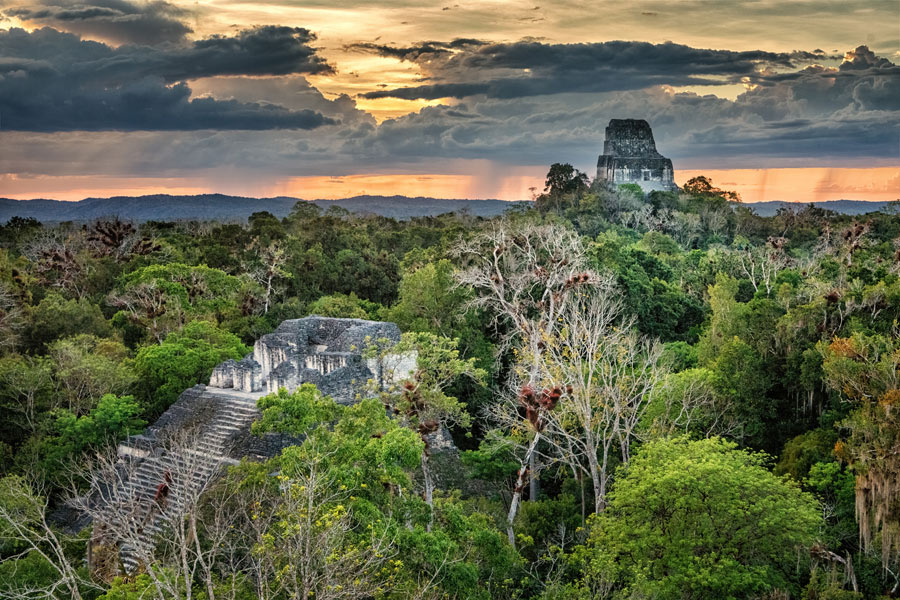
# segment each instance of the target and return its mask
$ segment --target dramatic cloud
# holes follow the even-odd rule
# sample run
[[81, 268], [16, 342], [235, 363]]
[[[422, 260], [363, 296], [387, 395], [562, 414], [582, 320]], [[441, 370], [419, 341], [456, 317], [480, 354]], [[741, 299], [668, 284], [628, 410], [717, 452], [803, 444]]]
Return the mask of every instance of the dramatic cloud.
[[645, 42], [617, 41], [588, 44], [547, 44], [531, 40], [508, 43], [488, 43], [462, 38], [449, 43], [429, 42], [402, 48], [368, 43], [354, 45], [354, 49], [416, 63], [426, 74], [429, 82], [421, 85], [374, 91], [363, 94], [366, 99], [389, 98], [417, 99], [456, 98], [483, 95], [492, 98], [513, 98], [574, 92], [587, 93], [640, 89], [656, 85], [686, 86], [719, 85], [758, 79], [765, 69], [795, 67], [797, 61], [820, 60], [826, 56], [821, 52], [776, 53], [759, 50], [741, 52], [701, 49], [673, 43], [653, 44]]
[[185, 81], [220, 76], [332, 73], [332, 69], [309, 44], [316, 37], [306, 29], [270, 26], [244, 30], [234, 36], [215, 36], [185, 45], [139, 46], [112, 47], [48, 28], [27, 32], [19, 28], [0, 32], [0, 105], [5, 129], [33, 131], [100, 130], [152, 130], [313, 128], [336, 121], [310, 109], [291, 109], [263, 102], [220, 101], [210, 97], [191, 99], [191, 90]]
[[276, 105], [295, 110], [307, 109], [316, 111], [341, 123], [345, 130], [352, 126], [362, 124], [375, 126], [375, 119], [369, 114], [359, 109], [353, 99], [346, 95], [341, 95], [333, 99], [326, 99], [320, 91], [309, 83], [304, 77], [298, 76], [249, 77], [248, 76], [206, 78], [192, 81], [190, 85], [194, 96], [207, 96], [222, 100], [234, 100], [242, 102], [259, 102]]
[[[435, 106], [382, 124], [377, 130], [344, 143], [344, 151], [366, 155], [386, 154], [411, 160], [418, 155], [473, 159], [484, 156], [512, 164], [569, 161], [583, 165], [585, 157], [596, 153], [609, 118], [638, 117], [649, 119], [661, 148], [678, 163], [734, 165], [740, 159], [746, 164], [776, 166], [819, 160], [855, 162], [868, 158], [896, 162], [900, 124], [900, 67], [862, 46], [847, 53], [839, 67], [800, 66], [820, 53], [733, 52], [701, 50], [670, 44], [614, 43], [583, 45], [546, 45], [535, 42], [491, 45], [468, 40], [454, 45], [432, 42], [404, 48], [384, 48], [368, 45], [365, 50], [414, 61], [433, 77], [455, 81], [373, 93], [366, 97], [407, 94], [411, 97], [455, 95], [462, 98], [452, 106]], [[748, 89], [733, 100], [688, 92], [676, 93], [670, 86], [715, 76], [745, 83]], [[521, 76], [478, 82], [481, 73], [501, 69], [522, 70]]]
[[163, 42], [180, 42], [193, 30], [182, 21], [190, 15], [188, 11], [169, 2], [159, 1], [138, 2], [127, 0], [95, 0], [91, 2], [80, 2], [68, 0], [47, 0], [36, 5], [17, 5], [2, 11], [3, 16], [13, 17], [35, 25], [44, 25], [82, 35], [100, 38], [119, 44], [128, 43], [154, 45]]
[[[70, 198], [80, 189], [148, 190], [153, 186], [256, 194], [304, 194], [299, 180], [316, 180], [327, 189], [330, 178], [388, 181], [397, 193], [415, 194], [429, 177], [478, 182], [448, 196], [491, 195], [510, 182], [502, 197], [524, 197], [552, 162], [569, 162], [592, 174], [610, 118], [646, 118], [652, 125], [660, 151], [674, 160], [676, 170], [897, 166], [900, 123], [900, 69], [888, 17], [896, 14], [896, 0], [873, 0], [864, 7], [849, 7], [839, 0], [821, 0], [812, 14], [807, 0], [775, 3], [744, 0], [713, 0], [690, 4], [648, 0], [604, 6], [585, 0], [549, 0], [534, 6], [483, 0], [432, 6], [411, 0], [379, 2], [312, 0], [200, 3], [183, 0], [0, 0], [0, 25], [27, 29], [0, 30], [0, 108], [5, 143], [0, 158], [0, 187], [14, 185], [17, 194], [56, 193], [71, 179]], [[306, 27], [251, 27], [245, 24], [270, 23], [274, 14], [282, 24], [303, 23]], [[623, 39], [672, 41], [602, 41]]]

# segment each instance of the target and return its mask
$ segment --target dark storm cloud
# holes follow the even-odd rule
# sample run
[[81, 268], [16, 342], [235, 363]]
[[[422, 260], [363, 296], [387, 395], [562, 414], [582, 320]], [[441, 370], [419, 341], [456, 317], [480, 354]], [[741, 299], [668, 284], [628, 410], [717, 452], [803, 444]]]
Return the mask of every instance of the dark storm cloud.
[[[475, 93], [453, 106], [436, 106], [384, 123], [369, 134], [346, 142], [344, 152], [375, 157], [382, 155], [415, 161], [415, 157], [474, 158], [487, 157], [512, 164], [538, 164], [562, 160], [577, 164], [598, 151], [609, 118], [643, 117], [650, 121], [662, 152], [677, 160], [689, 159], [733, 166], [740, 157], [755, 165], [784, 166], [783, 161], [885, 159], [897, 156], [900, 126], [900, 78], [897, 65], [862, 46], [846, 54], [845, 62], [838, 67], [809, 66], [801, 68], [794, 56], [778, 59], [795, 66], [778, 73], [770, 67], [755, 78], [753, 86], [733, 100], [694, 93], [673, 93], [661, 87], [581, 93], [583, 86], [562, 87], [555, 95], [505, 96]], [[756, 54], [746, 60], [764, 59], [771, 63], [772, 56]], [[706, 68], [716, 71], [715, 60], [709, 59]], [[471, 91], [481, 84], [469, 83]]]
[[431, 41], [421, 42], [412, 46], [401, 47], [389, 45], [372, 43], [361, 43], [353, 44], [346, 47], [349, 49], [376, 54], [381, 56], [390, 57], [412, 62], [417, 62], [424, 59], [429, 59], [435, 56], [448, 56], [455, 50], [462, 49], [468, 46], [482, 46], [487, 43], [476, 39], [459, 38], [449, 42]]
[[844, 61], [838, 68], [829, 68], [816, 65], [794, 72], [766, 76], [757, 81], [759, 85], [744, 96], [746, 102], [776, 106], [786, 100], [784, 91], [790, 90], [789, 100], [803, 103], [808, 114], [845, 109], [863, 111], [900, 111], [900, 66], [894, 64], [884, 57], [877, 57], [867, 46], [860, 46], [846, 54]]
[[149, 130], [311, 128], [336, 122], [313, 110], [295, 110], [260, 102], [220, 101], [209, 98], [190, 99], [191, 90], [184, 81], [226, 75], [277, 75], [331, 72], [331, 68], [309, 44], [316, 37], [305, 29], [286, 27], [260, 27], [240, 32], [234, 36], [215, 36], [185, 45], [137, 46], [112, 47], [48, 28], [27, 32], [19, 28], [0, 32], [0, 109], [5, 129], [40, 131], [139, 129]]
[[162, 1], [137, 2], [126, 0], [95, 0], [88, 2], [60, 0], [47, 0], [37, 5], [14, 6], [1, 12], [4, 16], [17, 18], [35, 25], [45, 25], [82, 35], [97, 37], [116, 43], [128, 43], [154, 45], [163, 42], [181, 42], [193, 30], [183, 21], [190, 16], [189, 12], [171, 3]]
[[432, 80], [422, 85], [368, 92], [363, 97], [370, 99], [393, 97], [407, 99], [463, 98], [480, 94], [493, 98], [513, 98], [574, 92], [589, 93], [639, 89], [662, 84], [677, 86], [716, 85], [760, 77], [762, 68], [792, 68], [800, 61], [820, 60], [825, 55], [815, 52], [778, 53], [759, 50], [741, 52], [695, 48], [670, 42], [659, 44], [643, 42], [617, 41], [586, 44], [547, 44], [531, 40], [508, 43], [486, 43], [475, 40], [458, 40], [450, 43], [430, 42], [402, 48], [382, 45], [362, 44], [354, 46], [358, 50], [415, 62]]

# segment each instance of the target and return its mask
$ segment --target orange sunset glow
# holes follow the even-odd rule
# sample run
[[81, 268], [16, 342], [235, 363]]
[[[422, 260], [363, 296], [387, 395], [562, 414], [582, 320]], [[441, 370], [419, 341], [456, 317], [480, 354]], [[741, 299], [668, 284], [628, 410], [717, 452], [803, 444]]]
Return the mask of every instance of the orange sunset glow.
[[[264, 186], [230, 183], [225, 186], [213, 178], [176, 179], [63, 177], [57, 178], [0, 179], [8, 197], [15, 199], [51, 198], [74, 201], [89, 197], [165, 194], [178, 195], [221, 193], [266, 197], [285, 196], [307, 199], [337, 199], [363, 195], [396, 195], [456, 199], [472, 199], [529, 200], [535, 190], [539, 194], [544, 185], [543, 167], [521, 168], [517, 174], [492, 177], [446, 174], [366, 174], [342, 176], [311, 176], [280, 179]], [[676, 181], [679, 185], [696, 176], [709, 176], [717, 186], [738, 192], [745, 203], [780, 200], [790, 202], [819, 202], [843, 199], [864, 199], [874, 201], [892, 201], [900, 199], [900, 167], [872, 168], [804, 168], [676, 170]]]

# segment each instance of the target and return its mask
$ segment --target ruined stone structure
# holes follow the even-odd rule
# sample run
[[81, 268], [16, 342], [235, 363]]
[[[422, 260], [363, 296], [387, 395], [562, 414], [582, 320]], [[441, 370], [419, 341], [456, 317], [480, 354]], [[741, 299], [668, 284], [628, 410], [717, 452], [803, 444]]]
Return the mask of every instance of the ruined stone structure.
[[[265, 460], [298, 440], [275, 434], [251, 436], [250, 427], [258, 417], [257, 399], [280, 388], [296, 389], [300, 384], [310, 382], [342, 404], [351, 404], [375, 390], [408, 377], [417, 364], [415, 354], [389, 354], [382, 360], [363, 357], [365, 349], [377, 342], [391, 344], [401, 340], [396, 324], [355, 319], [336, 319], [313, 316], [284, 322], [272, 333], [258, 339], [251, 354], [239, 361], [229, 360], [214, 368], [209, 385], [198, 385], [185, 391], [159, 420], [140, 434], [129, 438], [117, 448], [124, 476], [117, 489], [97, 501], [110, 503], [109, 519], [95, 526], [89, 559], [96, 569], [102, 549], [106, 549], [107, 576], [118, 575], [119, 563], [127, 574], [138, 570], [152, 553], [156, 533], [167, 524], [167, 513], [180, 506], [187, 496], [201, 489], [218, 476], [226, 465], [237, 464], [241, 458]], [[112, 514], [123, 503], [130, 503], [141, 518], [122, 519], [120, 514]], [[165, 484], [167, 497], [162, 505], [156, 500]], [[116, 553], [118, 560], [108, 558]]]
[[647, 121], [638, 119], [611, 119], [607, 127], [603, 154], [599, 156], [597, 168], [597, 181], [606, 182], [617, 185], [633, 183], [639, 185], [646, 194], [652, 191], [673, 191], [678, 189], [673, 180], [673, 166], [671, 160], [663, 156], [657, 151], [651, 128]]
[[415, 356], [396, 357], [388, 364], [380, 364], [376, 359], [364, 359], [362, 354], [366, 347], [381, 339], [396, 343], [400, 338], [399, 328], [392, 323], [358, 320], [315, 317], [284, 321], [275, 332], [263, 336], [255, 343], [253, 353], [240, 361], [226, 361], [214, 369], [209, 386], [252, 393], [261, 392], [272, 393], [281, 388], [294, 389], [304, 382], [314, 383], [319, 390], [342, 403], [352, 403], [368, 379], [373, 379], [381, 386], [406, 377], [415, 366]]

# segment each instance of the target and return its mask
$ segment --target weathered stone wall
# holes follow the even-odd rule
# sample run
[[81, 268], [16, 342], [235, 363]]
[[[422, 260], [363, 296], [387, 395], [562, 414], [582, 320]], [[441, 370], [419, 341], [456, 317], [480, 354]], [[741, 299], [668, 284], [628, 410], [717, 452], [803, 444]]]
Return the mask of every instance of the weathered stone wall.
[[[313, 316], [307, 318], [284, 321], [273, 333], [262, 336], [255, 344], [252, 353], [240, 361], [227, 361], [216, 367], [210, 381], [210, 387], [230, 388], [247, 392], [275, 392], [281, 388], [293, 389], [306, 382], [314, 383], [323, 391], [343, 403], [354, 402], [369, 379], [384, 383], [383, 368], [375, 361], [362, 359], [362, 354], [367, 347], [379, 340], [400, 341], [400, 332], [396, 324], [358, 319], [338, 319]], [[415, 366], [415, 358], [401, 357], [390, 371], [393, 378], [405, 378]]]
[[612, 119], [606, 129], [606, 139], [604, 145], [604, 153], [598, 157], [597, 180], [617, 185], [631, 183], [639, 185], [645, 193], [652, 191], [670, 191], [677, 190], [674, 180], [674, 170], [671, 160], [663, 156], [657, 151], [651, 128], [645, 120], [629, 119]]

